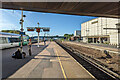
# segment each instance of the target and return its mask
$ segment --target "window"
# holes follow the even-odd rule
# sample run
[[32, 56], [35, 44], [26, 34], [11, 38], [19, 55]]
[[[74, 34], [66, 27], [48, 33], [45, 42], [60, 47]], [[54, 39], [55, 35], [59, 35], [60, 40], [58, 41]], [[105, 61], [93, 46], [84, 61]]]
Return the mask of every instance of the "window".
[[0, 44], [2, 44], [7, 43], [7, 39], [4, 37], [0, 37]]
[[9, 38], [10, 43], [17, 42], [19, 42], [19, 38]]
[[93, 24], [98, 23], [98, 21], [94, 21], [94, 22], [91, 23]]
[[0, 37], [0, 44], [2, 44], [3, 40], [2, 42], [2, 37]]

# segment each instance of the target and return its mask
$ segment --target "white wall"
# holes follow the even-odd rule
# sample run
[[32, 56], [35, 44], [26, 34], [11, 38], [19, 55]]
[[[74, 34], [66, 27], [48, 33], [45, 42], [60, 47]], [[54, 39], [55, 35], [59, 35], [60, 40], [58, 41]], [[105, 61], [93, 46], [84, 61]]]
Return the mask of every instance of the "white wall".
[[119, 32], [118, 39], [118, 43], [120, 46], [120, 34]]
[[110, 44], [115, 45], [120, 44], [120, 33], [118, 34], [119, 33], [114, 33], [110, 35], [111, 39], [110, 37]]
[[74, 33], [74, 36], [77, 36], [81, 35], [81, 31], [80, 30], [76, 30]]
[[[101, 17], [94, 19], [81, 24], [81, 35], [82, 37], [87, 36], [96, 36], [109, 35], [110, 37], [110, 42], [111, 44], [116, 43], [114, 44], [118, 43], [118, 39], [117, 34], [118, 31], [117, 30], [105, 29], [103, 28], [116, 28], [116, 24], [118, 23], [118, 19], [116, 18], [108, 18]], [[92, 25], [93, 22], [97, 22], [93, 24]]]
[[110, 44], [114, 45], [117, 44], [117, 33], [114, 33], [110, 35]]
[[83, 42], [86, 42], [84, 43], [88, 42], [88, 39], [86, 37], [83, 37]]

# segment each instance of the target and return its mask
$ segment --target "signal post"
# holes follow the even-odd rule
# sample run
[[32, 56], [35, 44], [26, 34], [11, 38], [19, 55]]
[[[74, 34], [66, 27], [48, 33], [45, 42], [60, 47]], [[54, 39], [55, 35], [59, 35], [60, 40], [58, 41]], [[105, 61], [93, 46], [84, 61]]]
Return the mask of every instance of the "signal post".
[[36, 24], [38, 24], [38, 28], [36, 28], [36, 32], [38, 32], [38, 48], [39, 46], [39, 34], [40, 30], [39, 26], [39, 22]]
[[50, 30], [50, 28], [48, 27], [39, 27], [39, 22], [37, 23], [38, 25], [38, 27], [27, 27], [27, 31], [35, 31], [35, 29], [37, 33], [38, 31], [38, 48], [39, 46], [39, 34], [41, 29], [45, 32], [49, 32]]
[[24, 23], [23, 17], [26, 17], [26, 15], [23, 15], [23, 11], [22, 9], [22, 13], [20, 21], [21, 27], [20, 31], [21, 29], [20, 35], [21, 33], [21, 40], [20, 44], [21, 42], [20, 49], [21, 47], [21, 51], [22, 53], [23, 41], [23, 35], [26, 33], [22, 31], [24, 30], [23, 27], [23, 21]]

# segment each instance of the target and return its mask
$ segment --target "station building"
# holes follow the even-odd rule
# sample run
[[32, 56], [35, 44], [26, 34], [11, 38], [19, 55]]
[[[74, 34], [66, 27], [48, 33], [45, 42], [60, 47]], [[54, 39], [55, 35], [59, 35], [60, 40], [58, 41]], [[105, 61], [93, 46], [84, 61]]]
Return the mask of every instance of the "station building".
[[99, 17], [94, 19], [93, 19], [89, 21], [85, 22], [81, 24], [81, 35], [83, 38], [83, 42], [92, 43], [103, 43], [107, 44], [116, 45], [120, 44], [120, 30], [119, 32], [120, 26], [120, 22], [119, 24], [120, 19], [116, 18], [111, 18]]

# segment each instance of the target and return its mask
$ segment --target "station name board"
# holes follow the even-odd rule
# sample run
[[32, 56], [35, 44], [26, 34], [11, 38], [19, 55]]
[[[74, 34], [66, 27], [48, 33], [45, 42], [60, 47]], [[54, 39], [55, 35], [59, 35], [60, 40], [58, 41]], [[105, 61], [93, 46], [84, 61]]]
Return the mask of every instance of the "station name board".
[[42, 28], [44, 32], [49, 32], [50, 30], [50, 28], [48, 27], [27, 27], [27, 31], [35, 31], [36, 28], [36, 32], [40, 32], [40, 31]]

